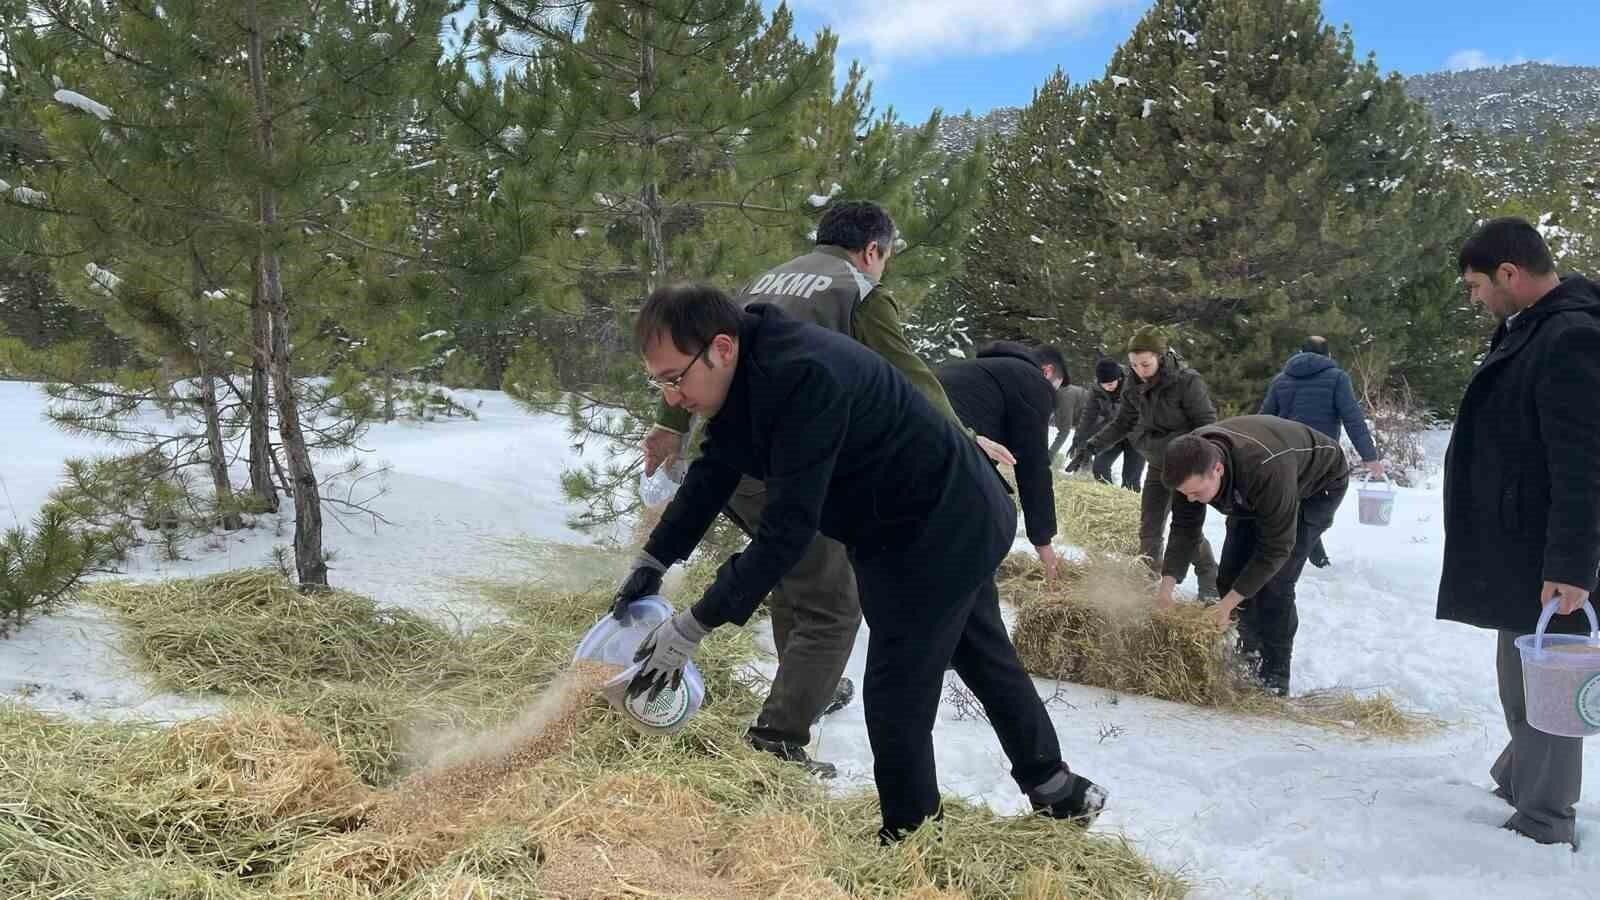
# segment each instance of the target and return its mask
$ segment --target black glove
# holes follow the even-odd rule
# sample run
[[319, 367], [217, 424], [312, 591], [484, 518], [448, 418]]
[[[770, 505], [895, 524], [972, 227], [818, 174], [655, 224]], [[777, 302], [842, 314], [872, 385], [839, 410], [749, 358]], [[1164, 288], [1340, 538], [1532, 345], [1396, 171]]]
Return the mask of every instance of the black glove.
[[616, 619], [620, 621], [625, 618], [626, 611], [632, 603], [644, 597], [658, 593], [661, 585], [664, 568], [655, 560], [647, 555], [642, 554], [636, 561], [632, 570], [616, 591], [611, 614]]
[[1075, 472], [1083, 466], [1094, 454], [1089, 447], [1085, 445], [1075, 452], [1067, 465], [1066, 470], [1069, 473]]

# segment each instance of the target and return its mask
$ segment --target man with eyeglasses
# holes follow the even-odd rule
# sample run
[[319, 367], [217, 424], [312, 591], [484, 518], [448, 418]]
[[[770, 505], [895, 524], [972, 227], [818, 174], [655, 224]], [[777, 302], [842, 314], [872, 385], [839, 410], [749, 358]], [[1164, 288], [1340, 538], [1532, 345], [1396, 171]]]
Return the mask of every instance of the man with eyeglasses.
[[[833, 765], [811, 760], [806, 751], [813, 722], [850, 702], [855, 687], [843, 675], [861, 619], [856, 580], [843, 545], [819, 535], [801, 559], [781, 578], [768, 600], [779, 664], [771, 690], [746, 739], [753, 747], [800, 764], [824, 779], [836, 774]], [[756, 278], [739, 297], [740, 304], [767, 303], [794, 318], [850, 336], [886, 359], [950, 421], [961, 425], [938, 379], [907, 341], [894, 298], [879, 285], [897, 240], [895, 224], [884, 208], [870, 202], [839, 201], [832, 204], [819, 221], [815, 249]], [[652, 382], [666, 394], [644, 443], [646, 476], [681, 454], [692, 416], [707, 414], [676, 388], [698, 360]], [[761, 480], [746, 477], [730, 497], [724, 513], [752, 538], [760, 530], [769, 494]], [[635, 561], [628, 583], [658, 590], [664, 565], [646, 555]], [[969, 432], [991, 458], [1014, 465], [1015, 460], [1004, 446]]]
[[[997, 472], [976, 444], [878, 354], [833, 331], [797, 321], [767, 303], [740, 308], [713, 286], [684, 285], [659, 289], [646, 301], [635, 323], [635, 341], [652, 380], [666, 388], [666, 402], [706, 417], [703, 449], [644, 546], [644, 554], [666, 566], [688, 558], [745, 477], [760, 479], [766, 493], [764, 515], [748, 548], [724, 561], [704, 595], [650, 633], [635, 656], [643, 664], [627, 690], [636, 697], [675, 683], [701, 640], [724, 622], [744, 623], [784, 574], [807, 554], [820, 533], [848, 549], [869, 631], [863, 698], [886, 842], [901, 839], [940, 810], [932, 734], [947, 666], [951, 666], [979, 699], [1011, 764], [1011, 774], [1039, 814], [1085, 824], [1105, 805], [1105, 791], [1064, 764], [1052, 724], [1010, 641], [994, 592], [983, 590], [1014, 541], [1017, 513]], [[648, 591], [630, 579], [617, 596], [619, 612]]]

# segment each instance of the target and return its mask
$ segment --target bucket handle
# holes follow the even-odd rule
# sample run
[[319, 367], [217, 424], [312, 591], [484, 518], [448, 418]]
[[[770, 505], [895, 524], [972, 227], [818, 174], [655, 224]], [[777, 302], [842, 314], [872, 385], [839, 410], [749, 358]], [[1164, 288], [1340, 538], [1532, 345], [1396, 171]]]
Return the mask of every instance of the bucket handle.
[[[1546, 628], [1558, 608], [1558, 601], [1553, 599], [1544, 604], [1537, 626], [1535, 634], [1535, 651], [1543, 653], [1543, 640]], [[1591, 629], [1589, 641], [1592, 646], [1600, 646], [1600, 622], [1597, 622], [1596, 613], [1592, 604], [1587, 599], [1582, 605], [1581, 609], [1586, 613]]]
[[[1374, 483], [1370, 472], [1363, 470], [1358, 484], [1364, 486], [1358, 489], [1376, 491], [1376, 489], [1363, 487]], [[1394, 488], [1386, 472], [1376, 483], [1384, 485], [1384, 493], [1394, 493]]]

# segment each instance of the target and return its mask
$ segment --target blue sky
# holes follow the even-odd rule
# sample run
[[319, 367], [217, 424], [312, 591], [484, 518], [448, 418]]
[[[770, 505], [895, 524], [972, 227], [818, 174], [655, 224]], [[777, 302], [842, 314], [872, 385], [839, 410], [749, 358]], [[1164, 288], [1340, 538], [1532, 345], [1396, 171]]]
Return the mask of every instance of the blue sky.
[[[1059, 65], [1077, 82], [1100, 77], [1113, 52], [1149, 5], [1148, 0], [790, 0], [802, 32], [809, 35], [825, 24], [840, 34], [842, 63], [854, 58], [868, 64], [878, 109], [892, 104], [903, 119], [922, 120], [936, 105], [951, 113], [1027, 103], [1034, 88]], [[1323, 16], [1332, 24], [1350, 23], [1359, 56], [1375, 51], [1380, 69], [1408, 74], [1526, 61], [1543, 61], [1576, 65], [1600, 65], [1600, 2], [1583, 0], [1323, 0]]]

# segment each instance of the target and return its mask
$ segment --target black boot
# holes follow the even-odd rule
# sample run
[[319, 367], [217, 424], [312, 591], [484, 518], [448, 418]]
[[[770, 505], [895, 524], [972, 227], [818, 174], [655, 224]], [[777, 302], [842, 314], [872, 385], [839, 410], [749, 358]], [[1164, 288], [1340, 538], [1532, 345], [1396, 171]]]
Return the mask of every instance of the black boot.
[[1087, 828], [1103, 810], [1109, 793], [1102, 787], [1079, 775], [1072, 773], [1063, 765], [1060, 773], [1045, 784], [1028, 792], [1031, 805], [1038, 814], [1069, 821]]
[[786, 741], [763, 738], [747, 732], [745, 736], [746, 743], [757, 750], [771, 754], [783, 761], [800, 764], [811, 774], [821, 779], [831, 779], [837, 776], [837, 769], [833, 764], [811, 759], [802, 745]]

